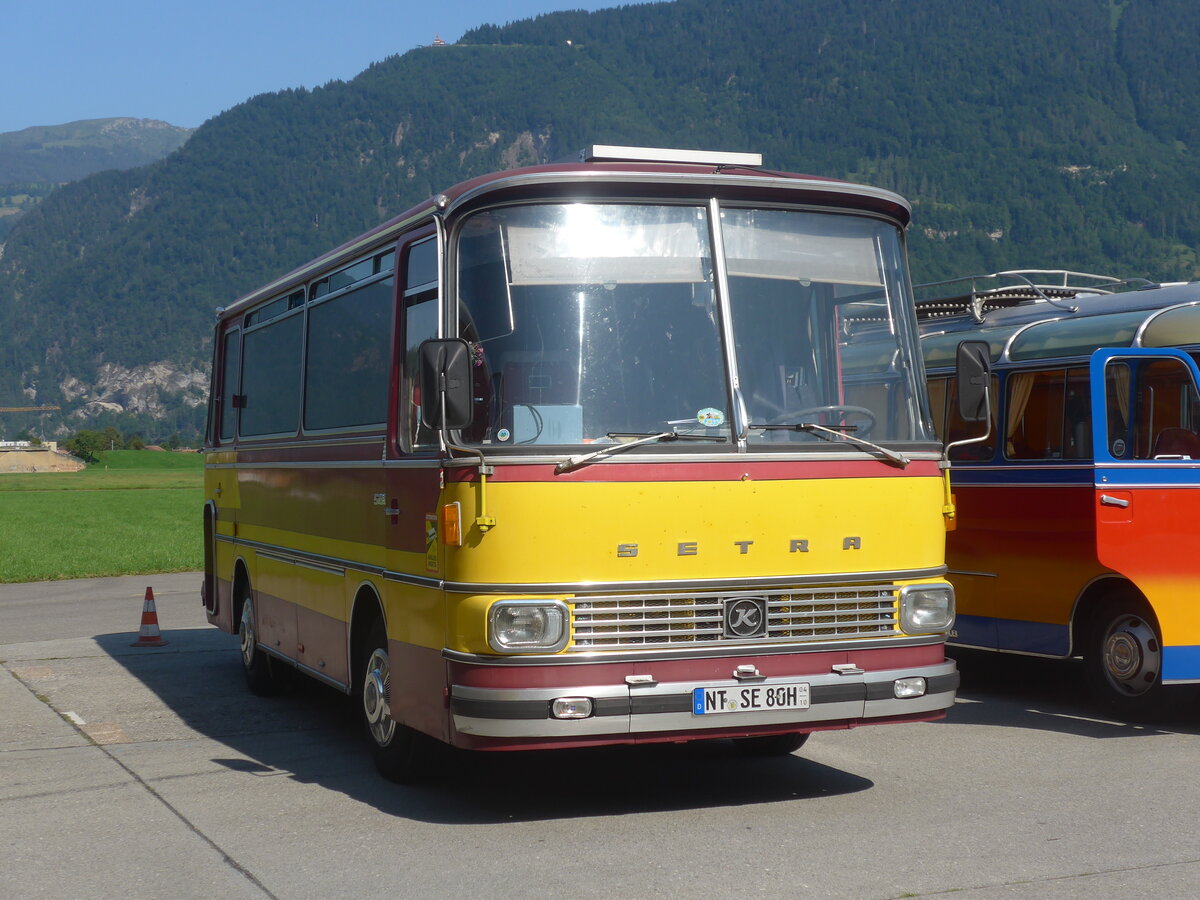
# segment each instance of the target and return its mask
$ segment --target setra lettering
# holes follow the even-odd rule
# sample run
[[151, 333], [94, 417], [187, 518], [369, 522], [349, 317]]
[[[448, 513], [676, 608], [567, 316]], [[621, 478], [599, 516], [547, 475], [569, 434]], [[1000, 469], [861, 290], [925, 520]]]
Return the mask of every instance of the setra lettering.
[[[676, 556], [700, 556], [699, 541], [682, 541], [676, 543]], [[638, 557], [640, 553], [640, 544], [632, 543], [620, 543], [616, 545], [616, 556], [622, 558]], [[790, 539], [788, 545], [788, 553], [810, 553], [810, 539]], [[862, 536], [845, 536], [842, 540], [842, 550], [862, 550]], [[738, 555], [749, 555], [756, 542], [755, 540], [733, 540], [732, 545], [738, 548]]]

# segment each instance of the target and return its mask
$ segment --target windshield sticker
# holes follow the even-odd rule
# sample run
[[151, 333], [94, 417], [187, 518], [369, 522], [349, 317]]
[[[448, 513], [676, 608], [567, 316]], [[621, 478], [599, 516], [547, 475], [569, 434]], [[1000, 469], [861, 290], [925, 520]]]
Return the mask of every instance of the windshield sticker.
[[725, 422], [725, 416], [722, 410], [714, 408], [704, 408], [699, 411], [697, 415], [697, 420], [702, 426], [715, 428], [722, 426]]
[[500, 428], [496, 436], [498, 441], [503, 442], [508, 441], [511, 435], [509, 430], [506, 428]]

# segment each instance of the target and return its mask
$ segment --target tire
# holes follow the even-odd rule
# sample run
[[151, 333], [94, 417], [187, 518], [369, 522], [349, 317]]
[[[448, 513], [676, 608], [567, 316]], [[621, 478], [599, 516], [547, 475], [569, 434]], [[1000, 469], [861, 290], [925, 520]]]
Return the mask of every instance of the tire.
[[358, 715], [369, 743], [374, 763], [381, 776], [404, 785], [427, 779], [425, 744], [423, 736], [392, 718], [390, 703], [393, 689], [386, 633], [382, 622], [376, 618], [369, 627], [356, 661]]
[[288, 685], [289, 667], [285, 663], [262, 650], [257, 643], [257, 622], [252, 589], [245, 582], [240, 603], [240, 614], [238, 631], [242, 666], [249, 690], [257, 696], [274, 696], [284, 691]]
[[1084, 656], [1085, 668], [1089, 685], [1095, 698], [1103, 708], [1123, 718], [1137, 721], [1159, 718], [1165, 713], [1171, 692], [1162, 684], [1162, 644], [1157, 622], [1142, 599], [1130, 596], [1113, 598], [1102, 603], [1091, 620]]
[[734, 750], [739, 756], [760, 758], [790, 755], [803, 747], [809, 737], [809, 733], [785, 733], [733, 739]]

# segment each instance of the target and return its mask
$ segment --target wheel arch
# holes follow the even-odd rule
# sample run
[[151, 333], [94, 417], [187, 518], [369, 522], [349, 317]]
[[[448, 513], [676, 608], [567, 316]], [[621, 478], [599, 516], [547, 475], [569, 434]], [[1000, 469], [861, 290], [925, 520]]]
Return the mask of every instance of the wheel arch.
[[387, 621], [381, 596], [375, 585], [367, 580], [358, 586], [354, 596], [349, 623], [348, 644], [351, 678], [352, 684], [359, 676], [357, 672], [357, 663], [362, 654], [364, 643], [373, 622], [378, 621], [383, 624], [385, 635], [387, 631]]
[[1096, 578], [1085, 587], [1076, 600], [1071, 619], [1070, 655], [1077, 656], [1082, 654], [1087, 644], [1087, 638], [1096, 621], [1096, 615], [1108, 600], [1123, 599], [1138, 602], [1142, 607], [1161, 637], [1161, 631], [1154, 608], [1144, 593], [1125, 577], [1117, 574], [1111, 574]]
[[240, 555], [234, 560], [231, 602], [231, 608], [232, 616], [231, 621], [233, 630], [236, 634], [241, 619], [244, 596], [244, 589], [252, 585], [249, 573], [249, 567], [244, 557]]

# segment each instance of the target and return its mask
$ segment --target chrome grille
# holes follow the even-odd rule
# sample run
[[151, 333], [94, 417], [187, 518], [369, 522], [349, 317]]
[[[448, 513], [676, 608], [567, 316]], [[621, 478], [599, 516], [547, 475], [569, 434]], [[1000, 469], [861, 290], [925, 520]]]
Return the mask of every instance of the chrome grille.
[[[731, 592], [696, 594], [586, 597], [575, 599], [573, 617], [574, 650], [617, 649], [639, 649], [658, 647], [819, 641], [887, 635], [897, 632], [896, 585], [772, 592]], [[724, 636], [723, 614], [725, 601], [742, 597], [766, 599], [767, 620], [766, 636], [747, 639]]]

